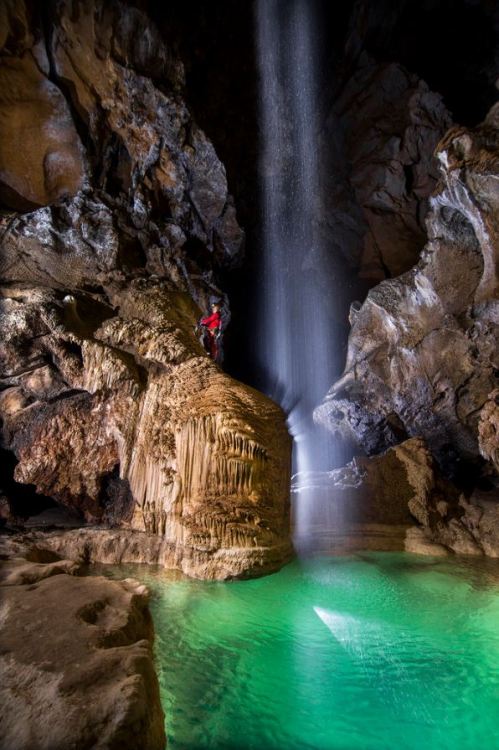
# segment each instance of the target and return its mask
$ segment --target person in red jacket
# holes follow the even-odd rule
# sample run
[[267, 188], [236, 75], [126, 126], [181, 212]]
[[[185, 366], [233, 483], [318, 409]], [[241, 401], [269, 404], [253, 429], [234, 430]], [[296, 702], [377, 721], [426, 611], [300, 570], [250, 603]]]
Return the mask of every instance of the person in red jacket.
[[222, 322], [221, 305], [219, 301], [214, 301], [211, 306], [211, 314], [200, 319], [199, 325], [205, 329], [205, 334], [203, 338], [204, 345], [208, 353], [216, 362], [220, 363], [222, 354], [221, 340], [222, 330]]

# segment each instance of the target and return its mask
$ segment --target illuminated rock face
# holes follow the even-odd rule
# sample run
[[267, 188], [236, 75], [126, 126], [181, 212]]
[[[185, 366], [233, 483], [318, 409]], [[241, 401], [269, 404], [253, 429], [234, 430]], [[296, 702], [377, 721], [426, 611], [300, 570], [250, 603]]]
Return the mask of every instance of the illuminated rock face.
[[[262, 395], [226, 376], [202, 351], [192, 328], [213, 294], [219, 294], [213, 269], [230, 266], [241, 258], [243, 236], [228, 189], [225, 170], [209, 140], [194, 122], [183, 98], [183, 66], [171, 53], [148, 18], [141, 11], [118, 2], [64, 0], [54, 5], [49, 24], [43, 22], [44, 9], [8, 3], [2, 8], [7, 76], [36, 58], [36, 96], [17, 76], [18, 88], [31, 102], [32, 139], [14, 165], [15, 155], [0, 147], [0, 198], [11, 211], [2, 214], [0, 249], [2, 340], [0, 347], [1, 409], [4, 424], [3, 443], [19, 459], [14, 479], [80, 512], [88, 522], [141, 531], [163, 544], [162, 562], [202, 577], [248, 575], [278, 568], [289, 556], [289, 479], [290, 443], [282, 411]], [[58, 165], [57, 180], [47, 181], [46, 171]], [[56, 139], [61, 156], [51, 159], [54, 147], [49, 138]], [[25, 175], [30, 192], [16, 178], [17, 170]], [[141, 561], [148, 562], [148, 547], [144, 546]], [[48, 96], [51, 106], [37, 101]], [[16, 144], [6, 131], [5, 142]]]
[[[202, 351], [192, 331], [197, 312], [188, 295], [169, 290], [164, 284], [138, 281], [110, 293], [115, 315], [104, 320], [89, 337], [79, 332], [78, 300], [71, 309], [59, 301], [56, 293], [45, 291], [37, 309], [26, 304], [30, 291], [23, 290], [23, 301], [16, 304], [14, 290], [4, 291], [4, 306], [12, 309], [3, 317], [3, 328], [15, 343], [14, 373], [7, 377], [8, 388], [3, 395], [4, 427], [19, 461], [15, 474], [17, 481], [34, 484], [38, 491], [82, 512], [88, 521], [135, 529], [160, 537], [170, 552], [161, 559], [193, 575], [223, 577], [256, 573], [279, 565], [289, 557], [289, 479], [290, 441], [281, 410], [261, 394], [227, 377]], [[30, 330], [19, 331], [28, 321], [41, 333], [33, 342]], [[57, 352], [50, 367], [43, 362], [48, 353]]]
[[354, 435], [369, 453], [376, 453], [408, 436], [422, 436], [447, 473], [455, 474], [462, 459], [480, 464], [480, 455], [488, 460], [491, 470], [496, 459], [493, 447], [497, 408], [494, 397], [499, 369], [498, 264], [499, 237], [498, 144], [498, 111], [492, 110], [484, 124], [473, 131], [454, 127], [436, 148], [442, 177], [433, 198], [427, 224], [429, 240], [417, 265], [410, 271], [397, 278], [385, 281], [370, 291], [360, 310], [353, 312], [345, 371], [316, 412], [316, 419], [332, 429]]

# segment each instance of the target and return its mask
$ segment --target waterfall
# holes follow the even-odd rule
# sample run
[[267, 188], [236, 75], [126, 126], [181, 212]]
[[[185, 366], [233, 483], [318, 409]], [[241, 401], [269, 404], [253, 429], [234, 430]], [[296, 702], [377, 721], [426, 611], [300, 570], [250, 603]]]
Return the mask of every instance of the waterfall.
[[[301, 472], [329, 468], [331, 459], [331, 436], [313, 425], [312, 411], [325, 395], [332, 381], [334, 350], [330, 324], [335, 304], [329, 283], [332, 259], [328, 255], [318, 219], [321, 214], [321, 162], [319, 145], [318, 90], [319, 53], [318, 0], [257, 0], [257, 47], [260, 82], [260, 99], [262, 228], [261, 237], [263, 259], [259, 281], [258, 342], [259, 363], [264, 375], [263, 389], [282, 406], [289, 416], [289, 426], [295, 442], [294, 471]], [[302, 544], [314, 524], [322, 522], [313, 498], [305, 489], [298, 494], [294, 511], [295, 543]]]

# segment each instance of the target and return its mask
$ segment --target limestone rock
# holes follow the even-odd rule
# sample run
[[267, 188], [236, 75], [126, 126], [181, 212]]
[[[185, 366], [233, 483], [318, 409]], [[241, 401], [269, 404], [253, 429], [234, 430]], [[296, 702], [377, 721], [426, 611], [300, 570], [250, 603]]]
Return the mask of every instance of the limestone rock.
[[63, 0], [53, 6], [50, 35], [44, 34], [43, 9], [27, 11], [23, 3], [8, 5], [6, 11], [14, 30], [7, 38], [2, 58], [6, 107], [16, 108], [28, 128], [27, 134], [10, 111], [6, 115], [0, 155], [0, 185], [10, 192], [2, 199], [10, 209], [29, 211], [21, 216], [7, 213], [2, 219], [2, 255], [0, 271], [5, 280], [69, 288], [97, 285], [141, 269], [171, 279], [203, 304], [213, 290], [212, 265], [235, 263], [240, 256], [243, 238], [228, 191], [225, 170], [208, 138], [196, 125], [182, 97], [183, 67], [163, 42], [153, 23], [142, 11], [119, 2]]
[[412, 527], [407, 530], [405, 540], [405, 551], [412, 553], [436, 556], [446, 556], [450, 553], [444, 546], [429, 540], [422, 529], [418, 527]]
[[[425, 82], [396, 63], [383, 64], [375, 62], [364, 53], [359, 58], [353, 71], [348, 77], [327, 118], [328, 148], [341, 135], [328, 180], [329, 202], [325, 210], [331, 225], [331, 243], [359, 267], [359, 276], [371, 284], [406, 271], [415, 264], [425, 243], [425, 220], [428, 209], [428, 199], [435, 187], [438, 176], [437, 163], [433, 155], [434, 149], [452, 122], [440, 96], [429, 89]], [[340, 165], [346, 160], [347, 168], [342, 170]]]
[[4, 48], [0, 53], [0, 200], [13, 210], [27, 211], [76, 194], [84, 185], [86, 178], [84, 152], [66, 100], [59, 89], [49, 78], [49, 64], [43, 44], [37, 37], [36, 30], [30, 29], [30, 18], [23, 3], [3, 3], [3, 19]]
[[489, 396], [480, 413], [478, 428], [479, 445], [481, 455], [492, 463], [499, 473], [499, 390], [495, 389]]
[[[26, 113], [33, 147], [49, 154], [54, 137], [65, 157], [44, 159], [52, 180], [41, 174], [39, 152], [19, 156], [30, 193], [16, 183], [16, 201], [4, 198], [7, 209], [0, 218], [0, 272], [4, 280], [0, 303], [3, 339], [0, 345], [0, 410], [3, 422], [3, 445], [18, 458], [14, 478], [82, 514], [87, 522], [142, 531], [170, 550], [162, 561], [201, 576], [230, 577], [279, 567], [290, 556], [288, 491], [290, 444], [282, 412], [260, 394], [228, 377], [204, 354], [192, 330], [212, 294], [221, 295], [214, 280], [215, 268], [235, 264], [241, 256], [243, 239], [223, 167], [210, 141], [194, 120], [184, 100], [183, 67], [144, 12], [118, 0], [61, 0], [48, 8], [21, 2], [2, 5], [9, 31], [2, 37], [5, 72], [22, 71], [24, 78], [16, 84], [33, 105]], [[5, 132], [5, 159], [13, 157], [11, 131]]]
[[426, 497], [423, 503], [418, 505], [410, 504], [411, 512], [422, 525], [406, 538], [406, 550], [425, 554], [436, 554], [432, 549], [433, 544], [458, 554], [471, 555], [485, 555], [491, 557], [499, 557], [499, 503], [497, 490], [491, 489], [487, 491], [475, 490], [468, 496], [464, 493], [452, 493]]
[[121, 748], [160, 750], [165, 747], [164, 720], [159, 697], [159, 688], [153, 665], [152, 650], [153, 631], [146, 588], [132, 579], [118, 582], [99, 577], [74, 577], [78, 572], [77, 564], [62, 560], [47, 550], [11, 540], [3, 549], [2, 576], [2, 643], [0, 651], [0, 690], [3, 709], [0, 721], [0, 748], [30, 750], [41, 748], [64, 750], [70, 747]]
[[[190, 297], [159, 282], [139, 280], [110, 288], [101, 316], [85, 322], [85, 296], [78, 295], [64, 305], [55, 292], [36, 293], [32, 305], [26, 290], [21, 304], [14, 290], [5, 290], [6, 370], [4, 401], [4, 441], [20, 460], [15, 471], [16, 480], [35, 485], [38, 491], [82, 512], [90, 523], [104, 523], [157, 535], [156, 547], [165, 546], [160, 561], [195, 576], [220, 578], [254, 574], [281, 566], [290, 557], [288, 496], [290, 461], [290, 442], [282, 411], [264, 396], [226, 376], [202, 350], [192, 330], [199, 313]], [[47, 394], [47, 382], [61, 384], [60, 391]], [[45, 371], [50, 356], [49, 375], [34, 377], [41, 368]], [[158, 552], [151, 552], [151, 562], [158, 560]], [[143, 551], [139, 561], [148, 561]], [[33, 340], [33, 329], [41, 334]]]
[[[422, 436], [449, 475], [457, 472], [460, 461], [479, 462], [479, 424], [482, 411], [496, 385], [499, 347], [498, 286], [497, 268], [499, 243], [498, 132], [492, 116], [474, 131], [453, 128], [436, 149], [442, 177], [437, 190], [430, 201], [431, 208], [427, 221], [429, 240], [418, 264], [410, 271], [395, 279], [385, 281], [369, 292], [366, 301], [355, 315], [349, 341], [345, 372], [315, 412], [315, 418], [333, 430], [354, 435], [369, 453], [378, 452], [408, 436]], [[482, 430], [486, 430], [490, 408], [483, 413]], [[491, 446], [483, 452], [490, 455]]]
[[293, 477], [292, 491], [298, 495], [303, 491], [313, 489], [317, 499], [316, 508], [318, 517], [316, 521], [317, 526], [321, 525], [320, 512], [322, 502], [329, 506], [329, 527], [333, 529], [356, 523], [406, 526], [412, 522], [410, 508], [427, 504], [427, 498], [438, 491], [438, 482], [433, 460], [423, 440], [414, 437], [378, 456], [354, 458], [347, 466], [328, 472], [303, 472]]

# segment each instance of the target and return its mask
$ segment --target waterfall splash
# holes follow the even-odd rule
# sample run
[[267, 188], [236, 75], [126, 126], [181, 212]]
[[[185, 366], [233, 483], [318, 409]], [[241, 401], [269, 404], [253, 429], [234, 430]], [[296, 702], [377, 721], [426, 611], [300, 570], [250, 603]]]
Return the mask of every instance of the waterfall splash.
[[[331, 261], [321, 235], [318, 219], [321, 213], [321, 163], [319, 145], [318, 105], [319, 39], [317, 0], [257, 0], [257, 39], [260, 80], [261, 165], [263, 266], [261, 270], [258, 344], [261, 367], [265, 374], [264, 391], [280, 403], [289, 416], [289, 426], [295, 441], [294, 472], [301, 472], [330, 468], [334, 449], [330, 435], [313, 424], [312, 411], [325, 395], [332, 381], [334, 352], [331, 321], [335, 303], [330, 292]], [[321, 523], [320, 513], [307, 489], [298, 493], [294, 510], [295, 542], [299, 549], [305, 546], [313, 526]]]

